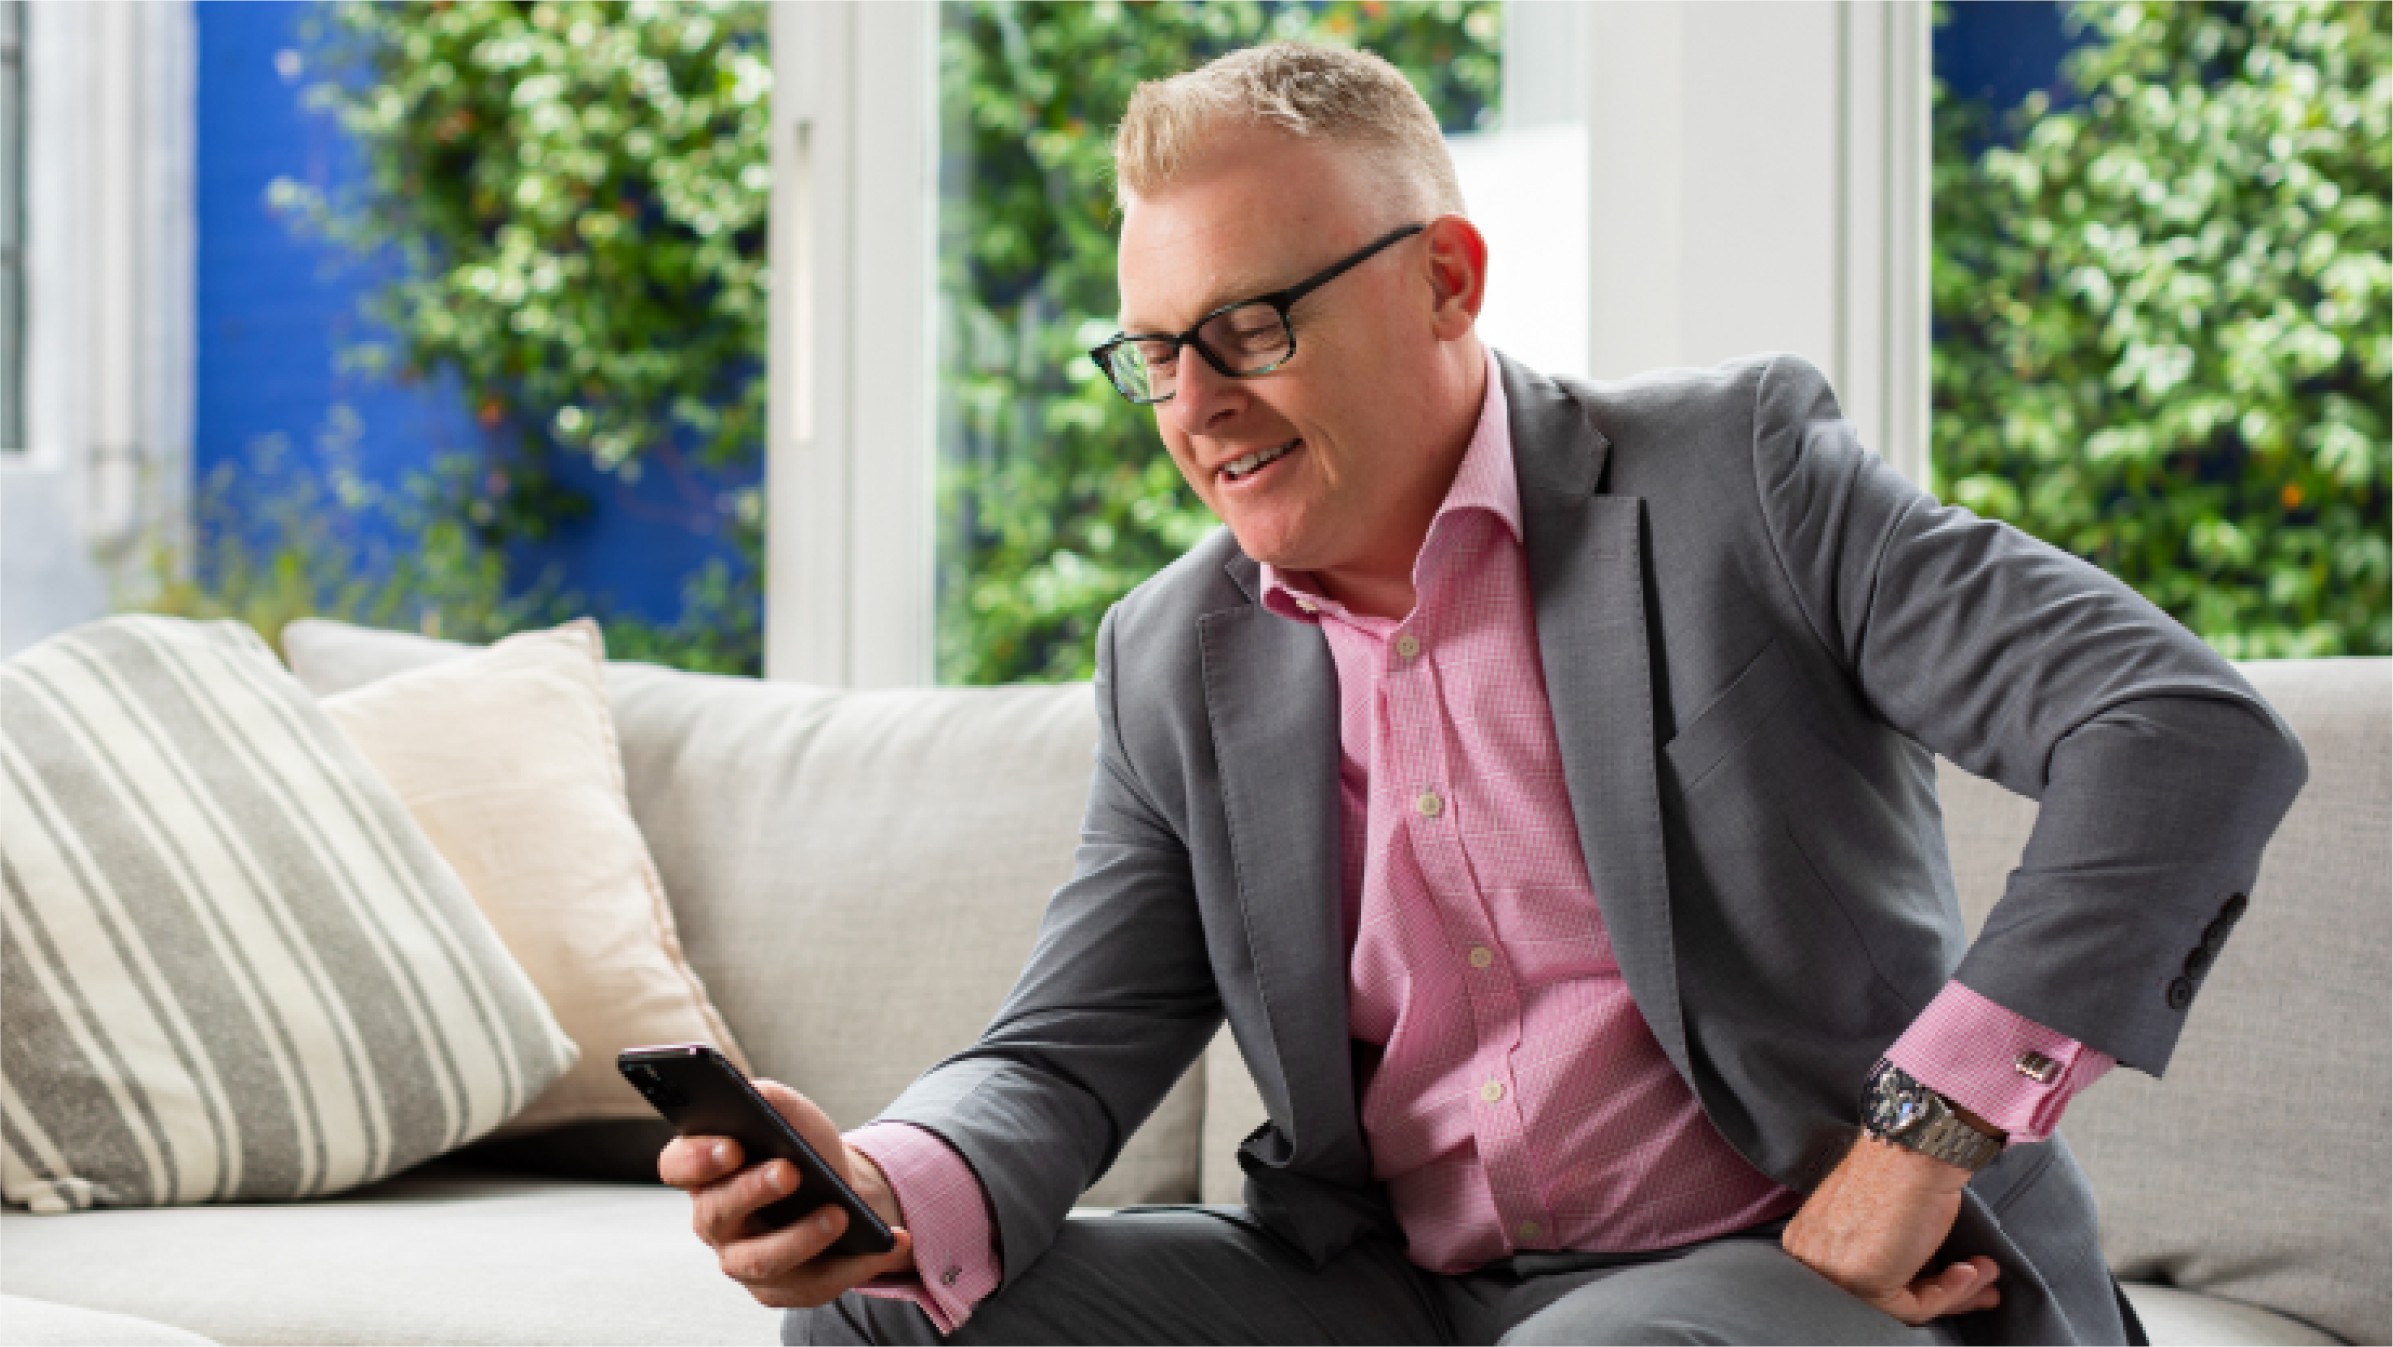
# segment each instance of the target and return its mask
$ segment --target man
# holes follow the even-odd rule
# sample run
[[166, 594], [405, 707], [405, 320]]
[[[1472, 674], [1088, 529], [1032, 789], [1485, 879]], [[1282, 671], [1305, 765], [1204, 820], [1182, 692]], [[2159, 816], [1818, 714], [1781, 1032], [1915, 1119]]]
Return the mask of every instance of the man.
[[[677, 1141], [659, 1161], [729, 1274], [790, 1315], [790, 1340], [1189, 1341], [2116, 1341], [2133, 1331], [2100, 1258], [2087, 1185], [2053, 1128], [2069, 1099], [2118, 1061], [2157, 1074], [2306, 769], [2297, 744], [2233, 670], [2120, 584], [2010, 530], [1934, 504], [1861, 448], [1817, 372], [1785, 356], [1603, 385], [1545, 378], [1488, 352], [1473, 333], [1489, 263], [1427, 108], [1393, 70], [1370, 56], [1276, 44], [1140, 90], [1119, 134], [1123, 332], [1094, 354], [1227, 527], [1120, 603], [1099, 633], [1100, 750], [1074, 876], [1053, 899], [1031, 964], [981, 1043], [936, 1068], [846, 1142], [793, 1091], [771, 1097], [905, 1237], [881, 1259], [828, 1259], [838, 1212], [758, 1236], [746, 1214], [787, 1189], [786, 1164], [745, 1169], [727, 1142]], [[1227, 1016], [1272, 1117], [1243, 1147], [1247, 1205], [1063, 1217]], [[2045, 803], [2011, 891], [1966, 951], [1934, 801], [1932, 751]]]

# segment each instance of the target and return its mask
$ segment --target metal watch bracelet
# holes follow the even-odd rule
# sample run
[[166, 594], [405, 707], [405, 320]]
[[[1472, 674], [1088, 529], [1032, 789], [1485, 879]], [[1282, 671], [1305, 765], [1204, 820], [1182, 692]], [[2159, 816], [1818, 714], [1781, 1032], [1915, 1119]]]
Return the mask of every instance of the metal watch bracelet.
[[1882, 1061], [1872, 1073], [1863, 1101], [1864, 1130], [1882, 1140], [1973, 1172], [1983, 1169], [2002, 1153], [2006, 1138], [1990, 1135], [1961, 1118], [1946, 1099], [1891, 1063]]

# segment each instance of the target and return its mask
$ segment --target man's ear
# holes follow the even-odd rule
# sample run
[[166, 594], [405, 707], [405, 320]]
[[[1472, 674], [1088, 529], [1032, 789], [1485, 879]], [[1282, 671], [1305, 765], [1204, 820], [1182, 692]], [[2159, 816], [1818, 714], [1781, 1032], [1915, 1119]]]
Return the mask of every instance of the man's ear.
[[1457, 340], [1470, 331], [1484, 304], [1488, 250], [1484, 237], [1468, 219], [1457, 214], [1445, 214], [1432, 221], [1425, 230], [1433, 303], [1433, 325], [1439, 340]]

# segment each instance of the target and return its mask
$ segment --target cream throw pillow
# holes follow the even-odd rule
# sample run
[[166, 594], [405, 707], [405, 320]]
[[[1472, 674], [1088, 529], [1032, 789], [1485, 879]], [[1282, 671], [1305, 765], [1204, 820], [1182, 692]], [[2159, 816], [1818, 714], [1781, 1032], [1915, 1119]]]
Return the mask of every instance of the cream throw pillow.
[[550, 631], [517, 634], [475, 655], [386, 678], [320, 702], [335, 724], [383, 776], [452, 867], [581, 1050], [580, 1061], [501, 1131], [508, 1136], [581, 1121], [655, 1116], [615, 1070], [614, 1056], [627, 1045], [710, 1041], [745, 1066], [744, 1058], [683, 954], [661, 880], [627, 803], [622, 763], [603, 685], [603, 637], [586, 618]]

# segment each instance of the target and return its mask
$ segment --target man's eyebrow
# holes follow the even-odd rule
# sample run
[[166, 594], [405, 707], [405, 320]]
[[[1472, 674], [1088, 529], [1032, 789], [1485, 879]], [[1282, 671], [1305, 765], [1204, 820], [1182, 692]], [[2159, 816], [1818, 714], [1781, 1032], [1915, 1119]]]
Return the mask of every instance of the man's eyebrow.
[[[1285, 288], [1248, 276], [1242, 276], [1234, 281], [1217, 285], [1205, 300], [1193, 310], [1196, 321], [1228, 305], [1252, 300]], [[1158, 325], [1136, 323], [1125, 315], [1118, 315], [1120, 330], [1125, 333], [1141, 333], [1178, 332], [1185, 324], [1167, 328]]]

